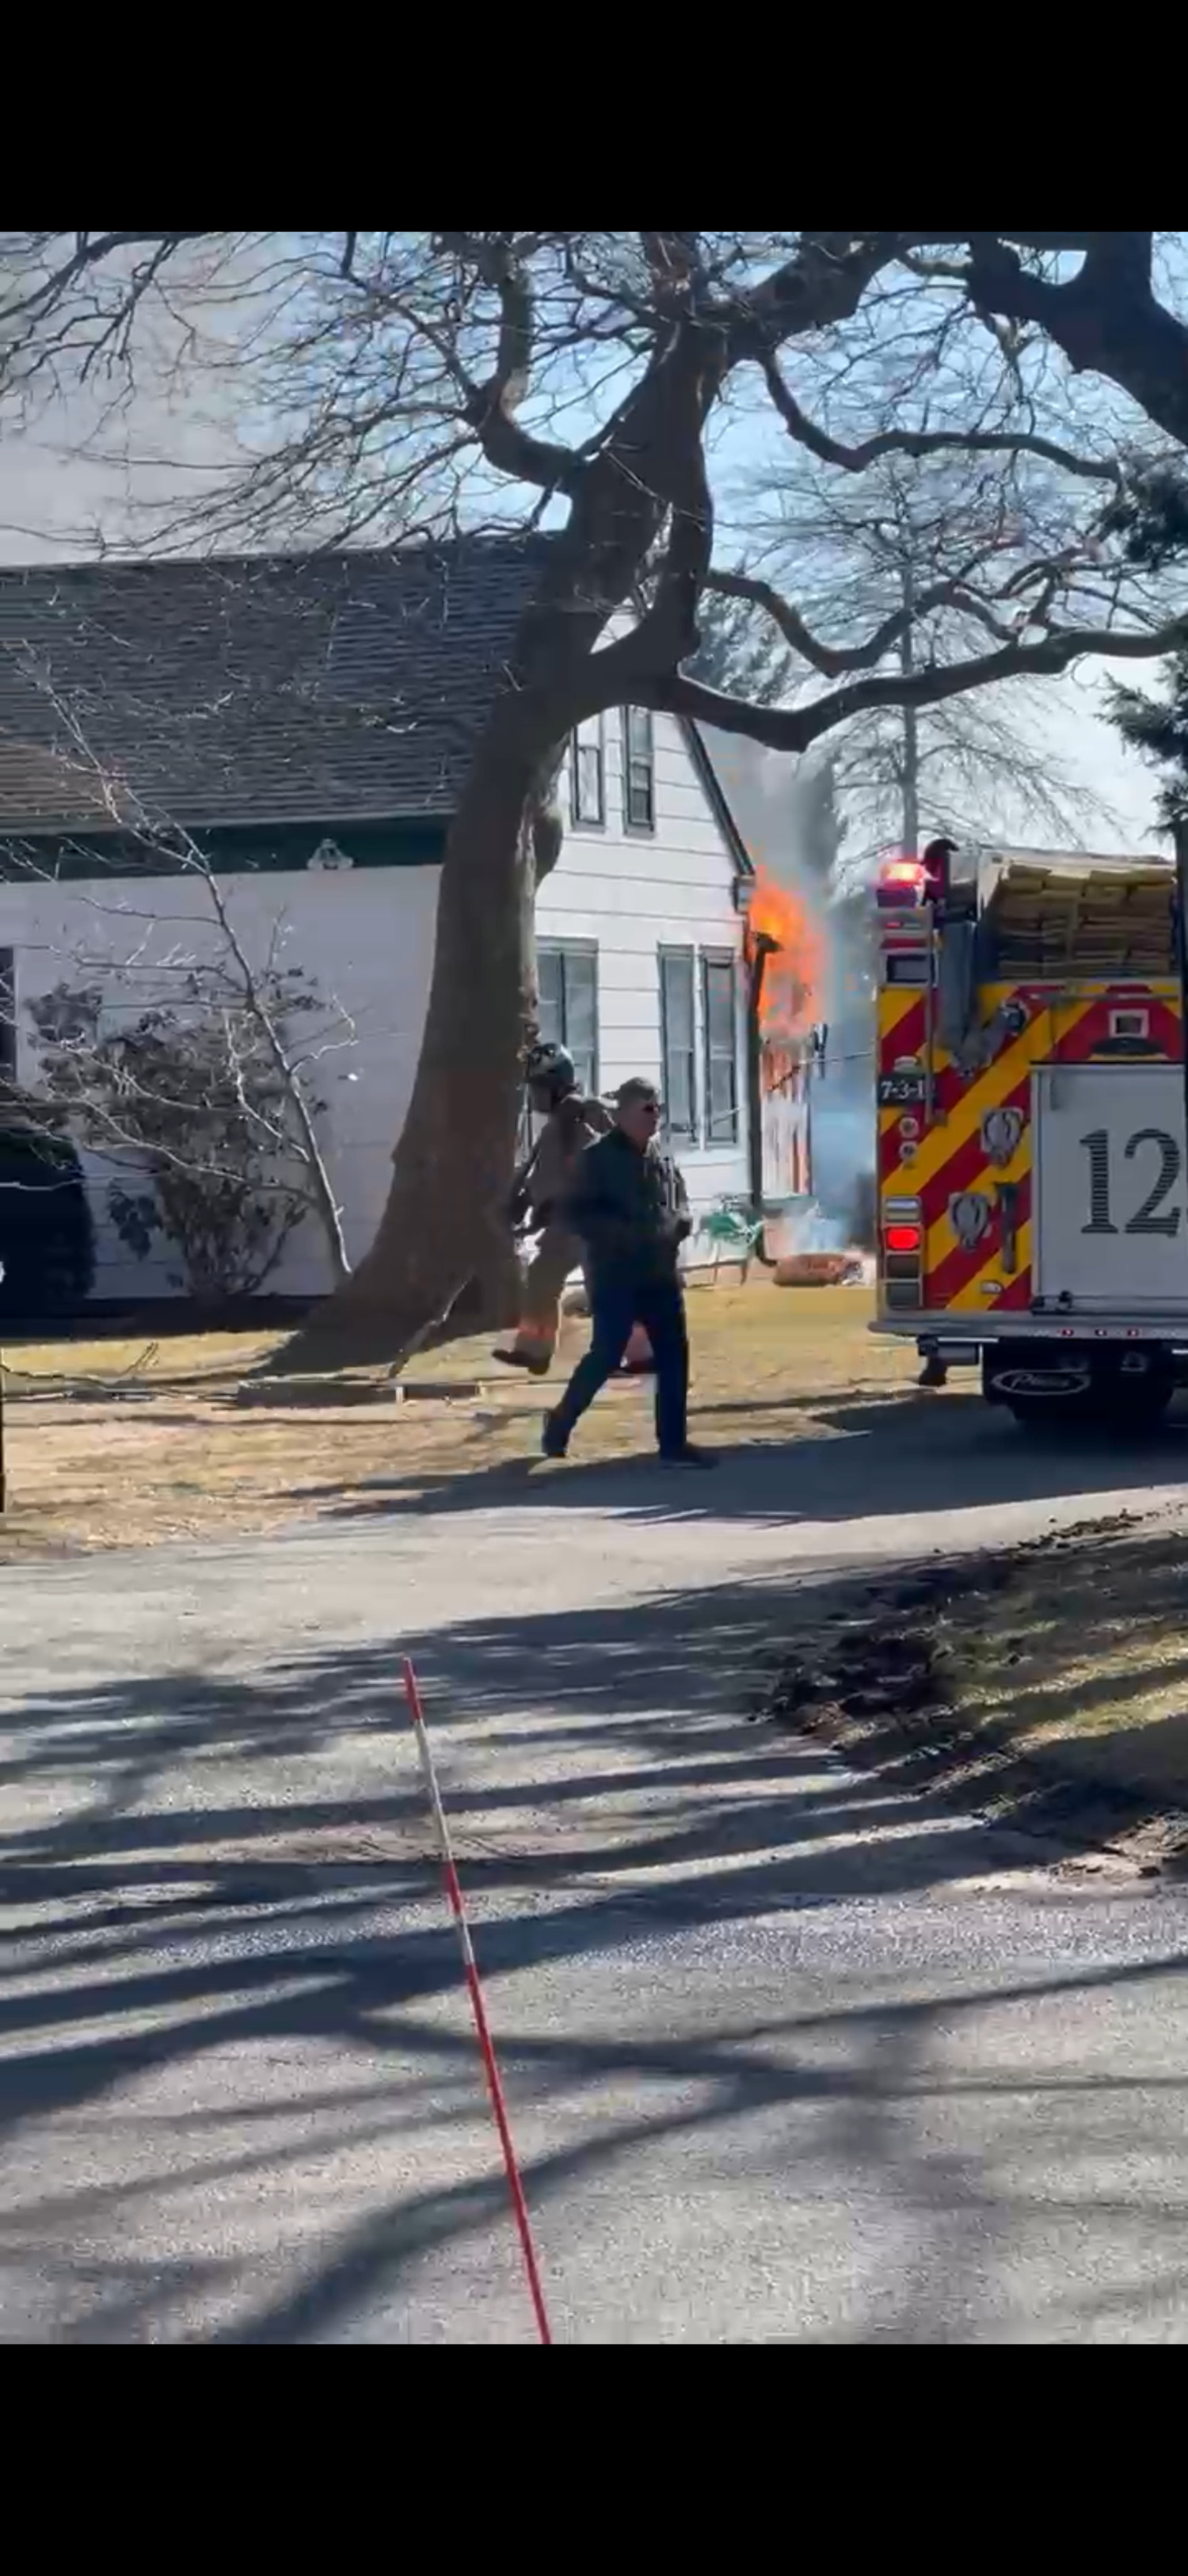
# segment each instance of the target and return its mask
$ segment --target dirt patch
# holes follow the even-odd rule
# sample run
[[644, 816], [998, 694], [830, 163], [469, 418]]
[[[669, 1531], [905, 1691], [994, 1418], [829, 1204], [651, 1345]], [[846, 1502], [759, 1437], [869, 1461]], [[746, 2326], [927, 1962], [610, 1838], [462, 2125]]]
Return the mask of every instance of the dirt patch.
[[996, 1555], [834, 1595], [797, 1629], [756, 1714], [824, 1736], [854, 1761], [891, 1769], [904, 1786], [949, 1783], [955, 1794], [1006, 1823], [1052, 1834], [1080, 1849], [1108, 1845], [1144, 1868], [1184, 1867], [1188, 1860], [1188, 1531], [1123, 1514]]

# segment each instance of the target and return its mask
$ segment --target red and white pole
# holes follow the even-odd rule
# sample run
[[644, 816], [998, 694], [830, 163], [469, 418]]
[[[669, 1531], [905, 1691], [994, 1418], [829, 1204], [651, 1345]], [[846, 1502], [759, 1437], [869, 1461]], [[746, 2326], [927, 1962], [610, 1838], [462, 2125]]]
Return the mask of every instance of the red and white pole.
[[458, 1931], [466, 1983], [499, 2140], [539, 2339], [542, 2344], [551, 2345], [552, 2337], [526, 2201], [466, 1913], [439, 1788], [414, 1666], [408, 1657], [401, 1658], [405, 1694], [438, 1842], [448, 1902]]

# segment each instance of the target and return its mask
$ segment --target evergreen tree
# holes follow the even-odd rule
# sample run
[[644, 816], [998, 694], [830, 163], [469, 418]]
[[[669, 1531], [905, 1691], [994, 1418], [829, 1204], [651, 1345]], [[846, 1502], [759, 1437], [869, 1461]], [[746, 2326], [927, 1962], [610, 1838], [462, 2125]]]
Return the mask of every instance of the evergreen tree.
[[[1188, 827], [1188, 642], [1163, 665], [1164, 684], [1160, 692], [1116, 687], [1111, 691], [1113, 719], [1126, 740], [1164, 773], [1160, 805], [1161, 818], [1170, 830]], [[1188, 556], [1188, 479], [1164, 469], [1147, 477], [1114, 513], [1115, 524], [1124, 530], [1128, 559], [1156, 574]]]

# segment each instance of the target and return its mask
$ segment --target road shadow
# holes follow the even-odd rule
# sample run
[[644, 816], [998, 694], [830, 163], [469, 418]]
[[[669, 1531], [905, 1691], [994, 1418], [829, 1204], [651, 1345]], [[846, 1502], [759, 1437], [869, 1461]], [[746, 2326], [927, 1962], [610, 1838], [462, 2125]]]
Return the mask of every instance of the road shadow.
[[[1004, 1854], [940, 1794], [899, 1795], [893, 1781], [858, 1779], [802, 1740], [747, 1719], [746, 1703], [770, 1656], [787, 1651], [787, 1588], [763, 1581], [584, 1611], [540, 1611], [293, 1655], [256, 1678], [178, 1671], [30, 1694], [10, 1718], [1, 1783], [7, 1813], [29, 1809], [0, 1839], [0, 2128], [18, 2173], [15, 2213], [0, 2223], [0, 2270], [38, 2339], [98, 2342], [173, 2336], [274, 2343], [362, 2332], [390, 2339], [426, 2265], [447, 2248], [481, 2251], [503, 2218], [502, 2187], [485, 2154], [461, 2178], [439, 2179], [445, 2141], [475, 2121], [474, 2065], [466, 2027], [441, 2009], [457, 1988], [457, 1955], [438, 1902], [412, 1748], [394, 1703], [397, 1648], [419, 1665], [515, 2105], [541, 2132], [528, 2152], [528, 2187], [544, 2228], [663, 2137], [706, 2142], [716, 2171], [746, 2170], [754, 2121], [824, 2119], [856, 2171], [918, 2186], [920, 2236], [960, 2204], [975, 2260], [996, 2195], [975, 2165], [942, 2177], [906, 2153], [902, 2118], [923, 2086], [948, 2099], [962, 2079], [934, 2059], [934, 2031], [1012, 2002], [1013, 1982], [989, 1966], [950, 1979], [943, 2001], [837, 1994], [757, 2024], [729, 1944], [754, 1917], [794, 1927], [853, 1900], [937, 1895]], [[291, 2207], [310, 2192], [296, 2257], [280, 2267], [226, 2252], [229, 2208]], [[634, 2004], [641, 1944], [663, 1943], [672, 2002], [649, 2015]], [[370, 2178], [359, 2208], [319, 2219], [324, 2173], [363, 2160]], [[529, 2000], [561, 1979], [599, 2003], [548, 2029]], [[1034, 2059], [994, 2079], [1024, 2130], [1039, 2081]], [[1070, 1965], [1027, 1984], [1028, 1993], [1092, 1997], [1098, 1971]], [[492, 1790], [467, 1785], [474, 1746], [498, 1733], [509, 1765]], [[391, 1762], [390, 1784], [361, 1791], [352, 1750], [370, 1739]], [[1073, 2136], [1086, 2117], [1086, 2094], [1061, 2066], [1050, 2074]], [[908, 2279], [885, 2330], [910, 2339], [927, 2307]], [[532, 1800], [533, 1826], [519, 1844], [500, 1847], [500, 1817]], [[633, 1814], [607, 1823], [608, 1779], [630, 1792]], [[237, 1778], [234, 1796], [203, 1794], [204, 1772]], [[1109, 1974], [1124, 1989], [1156, 1971], [1135, 1962]], [[697, 2015], [684, 1998], [694, 1959]], [[1183, 1975], [1179, 1951], [1158, 1973]]]
[[[335, 1503], [332, 1477], [317, 1486], [325, 1520], [363, 1521], [507, 1507], [548, 1512], [607, 1510], [641, 1521], [702, 1518], [773, 1523], [850, 1521], [1112, 1493], [1125, 1494], [1182, 1483], [1188, 1473], [1188, 1413], [1135, 1437], [1072, 1429], [1028, 1434], [976, 1396], [911, 1396], [887, 1399], [814, 1403], [814, 1429], [788, 1439], [729, 1443], [718, 1436], [726, 1408], [716, 1404], [705, 1409], [716, 1465], [712, 1472], [668, 1467], [647, 1447], [626, 1458], [585, 1462], [580, 1455], [580, 1426], [569, 1460], [546, 1464], [526, 1446], [525, 1458], [436, 1475], [423, 1471], [373, 1478]], [[800, 1411], [804, 1399], [793, 1398], [786, 1410]]]

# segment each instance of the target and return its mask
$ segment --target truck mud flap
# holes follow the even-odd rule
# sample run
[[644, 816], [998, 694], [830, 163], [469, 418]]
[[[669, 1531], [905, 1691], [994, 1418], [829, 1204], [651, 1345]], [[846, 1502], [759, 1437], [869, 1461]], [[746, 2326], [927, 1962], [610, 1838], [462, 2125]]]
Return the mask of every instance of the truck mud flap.
[[1058, 1405], [1063, 1399], [1071, 1403], [1090, 1395], [1093, 1384], [1093, 1369], [1087, 1357], [1084, 1361], [1066, 1360], [1047, 1366], [1021, 1362], [1015, 1353], [1005, 1352], [1000, 1358], [987, 1354], [984, 1362], [983, 1385], [986, 1398], [990, 1403], [1049, 1402]]
[[988, 1401], [1008, 1407], [1017, 1417], [1055, 1420], [1062, 1415], [1141, 1427], [1156, 1420], [1170, 1402], [1175, 1376], [1170, 1350], [1154, 1343], [1145, 1349], [1067, 1350], [1061, 1352], [1003, 1347], [986, 1349], [983, 1362], [983, 1391]]

